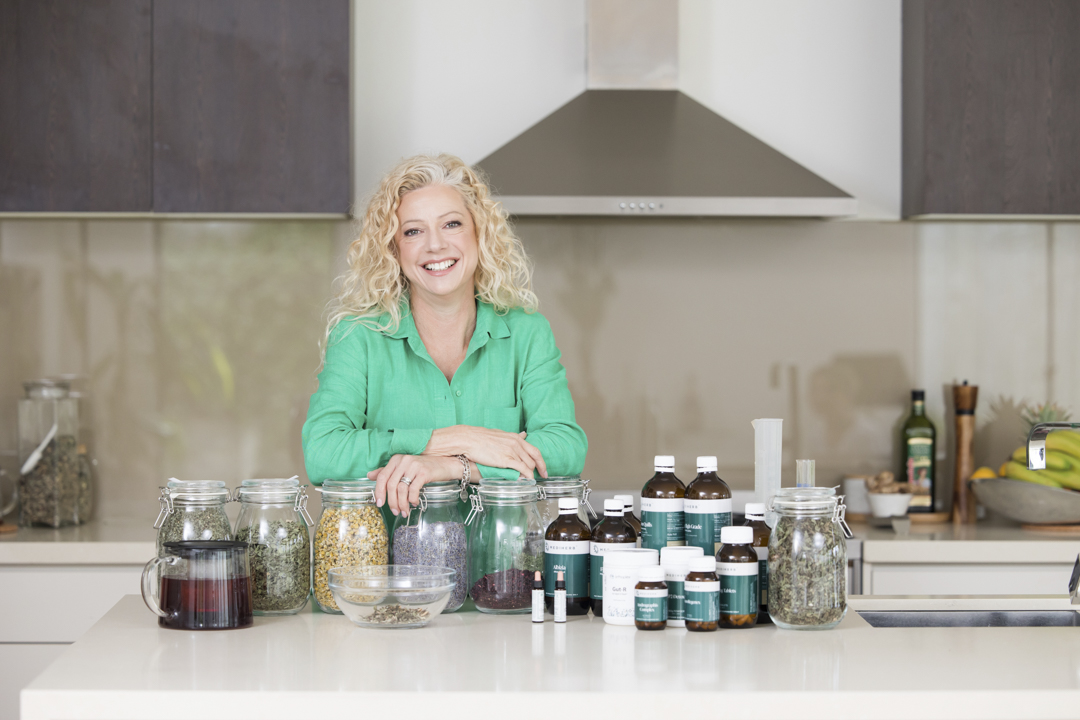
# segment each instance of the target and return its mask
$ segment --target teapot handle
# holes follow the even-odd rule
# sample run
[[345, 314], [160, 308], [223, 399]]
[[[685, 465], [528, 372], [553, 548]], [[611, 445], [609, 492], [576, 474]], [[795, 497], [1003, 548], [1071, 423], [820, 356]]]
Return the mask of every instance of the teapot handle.
[[171, 566], [178, 564], [182, 559], [173, 555], [163, 557], [156, 557], [149, 561], [143, 569], [141, 581], [141, 591], [144, 602], [149, 609], [158, 616], [163, 618], [168, 616], [160, 607], [160, 589], [161, 583], [159, 566], [163, 564]]

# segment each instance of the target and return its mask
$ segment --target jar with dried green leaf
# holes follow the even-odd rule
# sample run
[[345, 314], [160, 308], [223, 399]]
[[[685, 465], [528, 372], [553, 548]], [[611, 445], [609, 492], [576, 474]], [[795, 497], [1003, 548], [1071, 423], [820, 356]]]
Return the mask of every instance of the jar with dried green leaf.
[[209, 480], [199, 480], [185, 481], [171, 478], [165, 487], [161, 488], [160, 511], [154, 526], [157, 531], [157, 548], [159, 557], [165, 557], [164, 543], [189, 540], [218, 541], [232, 540], [231, 524], [226, 514], [225, 506], [233, 497], [223, 481]]

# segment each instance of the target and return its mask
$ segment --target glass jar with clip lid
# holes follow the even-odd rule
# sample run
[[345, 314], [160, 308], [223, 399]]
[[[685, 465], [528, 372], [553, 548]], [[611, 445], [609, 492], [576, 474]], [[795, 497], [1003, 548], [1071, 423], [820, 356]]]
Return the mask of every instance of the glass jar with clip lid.
[[430, 482], [420, 489], [418, 506], [411, 509], [407, 516], [399, 516], [394, 527], [392, 552], [395, 565], [420, 565], [452, 568], [456, 571], [455, 586], [443, 613], [455, 612], [463, 604], [469, 588], [467, 542], [465, 526], [459, 507], [461, 485], [459, 481]]
[[535, 572], [544, 570], [544, 528], [537, 507], [538, 492], [535, 480], [527, 478], [512, 480], [500, 478], [482, 478], [471, 497], [472, 507], [468, 517], [469, 577], [470, 594], [478, 610], [494, 614], [527, 613], [531, 610], [532, 584]]
[[324, 612], [342, 614], [336, 603], [329, 585], [328, 571], [332, 568], [388, 564], [388, 533], [382, 514], [375, 504], [375, 482], [367, 479], [345, 480], [328, 479], [318, 488], [322, 497], [322, 510], [316, 531], [314, 554], [314, 592], [317, 603]]
[[232, 539], [230, 522], [226, 514], [225, 505], [233, 499], [223, 481], [209, 480], [197, 480], [187, 481], [170, 478], [166, 486], [160, 489], [160, 511], [154, 525], [157, 530], [157, 553], [159, 557], [165, 556], [163, 544], [167, 542], [194, 540], [211, 541], [224, 541]]
[[556, 476], [547, 478], [541, 478], [536, 481], [538, 492], [537, 508], [545, 529], [559, 516], [558, 499], [564, 497], [575, 497], [578, 501], [578, 517], [591, 528], [598, 521], [599, 517], [588, 501], [591, 491], [589, 487], [589, 480], [570, 476]]
[[844, 518], [846, 508], [842, 496], [836, 496], [834, 488], [812, 487], [781, 488], [772, 498], [769, 509], [776, 523], [769, 540], [768, 553], [768, 611], [773, 622], [781, 628], [818, 630], [836, 627], [846, 614], [846, 576], [847, 570], [846, 541], [852, 534]]
[[287, 479], [245, 479], [235, 494], [242, 506], [235, 525], [234, 539], [248, 543], [253, 611], [257, 615], [294, 615], [306, 606], [311, 587], [311, 551], [310, 528], [313, 524], [306, 508], [308, 495], [295, 476]]
[[78, 401], [70, 396], [68, 381], [42, 379], [23, 382], [25, 396], [18, 401], [19, 524], [23, 526], [45, 526], [55, 528], [85, 523], [90, 517], [93, 489], [84, 448], [80, 446]]

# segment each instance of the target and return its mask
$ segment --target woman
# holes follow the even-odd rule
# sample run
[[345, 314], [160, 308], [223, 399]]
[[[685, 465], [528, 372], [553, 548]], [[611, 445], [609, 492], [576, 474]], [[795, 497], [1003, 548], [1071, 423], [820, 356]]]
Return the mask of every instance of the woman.
[[359, 237], [349, 246], [348, 266], [328, 322], [324, 363], [302, 432], [307, 474], [312, 481], [366, 476], [376, 481], [376, 502], [398, 516], [419, 502], [420, 487], [430, 482], [495, 475], [509, 478], [580, 474], [588, 447], [585, 434], [575, 421], [574, 408], [549, 323], [535, 309], [529, 266], [520, 241], [511, 233], [505, 215], [475, 171], [451, 155], [411, 157], [388, 174], [369, 203]]

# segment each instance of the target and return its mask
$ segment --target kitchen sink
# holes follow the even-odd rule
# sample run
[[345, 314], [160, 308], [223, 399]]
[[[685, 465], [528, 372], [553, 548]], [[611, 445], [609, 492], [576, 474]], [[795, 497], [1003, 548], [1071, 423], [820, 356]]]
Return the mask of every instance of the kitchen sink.
[[1048, 610], [1046, 611], [862, 611], [857, 613], [873, 627], [934, 627], [1073, 627], [1080, 626], [1080, 613], [1072, 610]]

